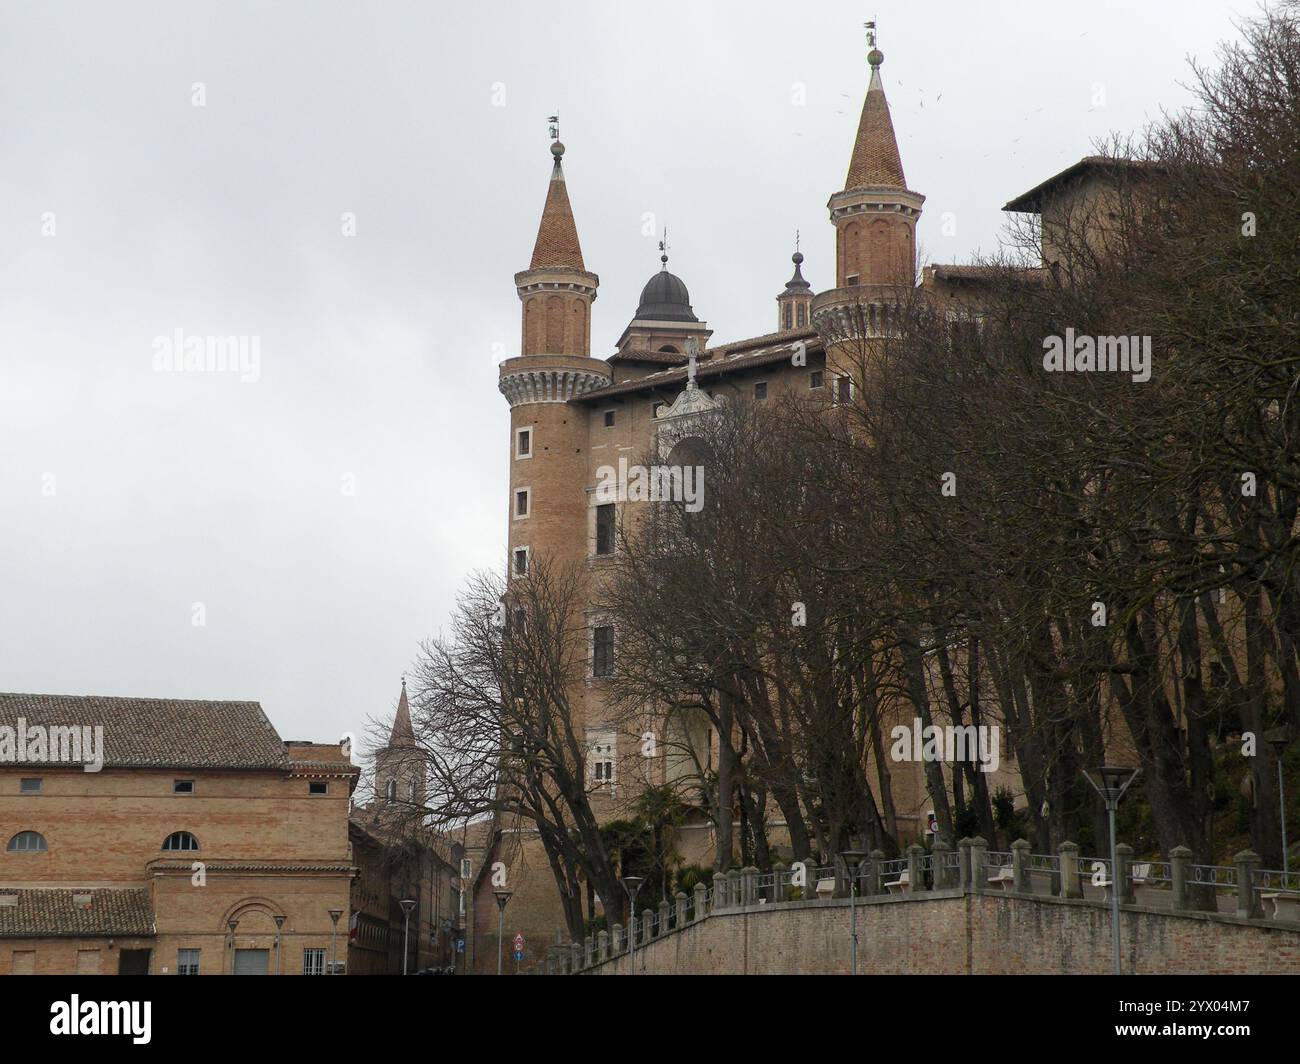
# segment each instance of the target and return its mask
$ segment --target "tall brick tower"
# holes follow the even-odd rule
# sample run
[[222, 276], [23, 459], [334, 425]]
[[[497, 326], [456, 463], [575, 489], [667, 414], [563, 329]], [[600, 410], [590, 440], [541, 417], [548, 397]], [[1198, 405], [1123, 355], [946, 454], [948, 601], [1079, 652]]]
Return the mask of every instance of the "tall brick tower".
[[[836, 288], [819, 294], [813, 302], [813, 323], [829, 345], [838, 345], [841, 357], [846, 353], [845, 343], [880, 336], [887, 328], [890, 305], [897, 300], [899, 289], [915, 286], [916, 256], [915, 230], [925, 197], [907, 187], [890, 113], [880, 76], [884, 55], [876, 46], [874, 23], [868, 23], [870, 78], [844, 189], [834, 194], [827, 204], [837, 232]], [[828, 361], [833, 362], [836, 352], [828, 350]]]
[[587, 419], [569, 401], [610, 381], [609, 365], [590, 356], [591, 310], [600, 279], [585, 268], [562, 165], [565, 149], [552, 125], [553, 166], [530, 267], [514, 276], [522, 308], [521, 354], [500, 364], [499, 389], [511, 404], [509, 529], [511, 572], [523, 573], [535, 555], [544, 554], [557, 563], [584, 561], [588, 546], [582, 532], [587, 522]]

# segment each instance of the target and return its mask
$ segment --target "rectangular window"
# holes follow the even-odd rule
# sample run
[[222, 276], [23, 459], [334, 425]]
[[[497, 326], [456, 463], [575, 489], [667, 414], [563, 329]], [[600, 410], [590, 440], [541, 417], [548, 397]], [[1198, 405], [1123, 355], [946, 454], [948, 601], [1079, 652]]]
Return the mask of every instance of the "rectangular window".
[[835, 398], [838, 403], [846, 404], [851, 402], [852, 398], [852, 378], [846, 375], [836, 377], [835, 384]]
[[846, 287], [853, 287], [859, 285], [859, 275], [849, 275], [846, 279]]
[[321, 948], [317, 949], [303, 949], [303, 975], [324, 975], [326, 971], [326, 949]]
[[615, 545], [616, 513], [616, 506], [613, 502], [596, 506], [596, 555], [609, 555], [614, 553]]
[[767, 391], [768, 387], [767, 382], [757, 382], [754, 387], [754, 393], [755, 399], [760, 401], [767, 399]]
[[798, 307], [797, 315], [798, 319], [798, 327], [805, 327], [807, 324], [807, 306], [802, 303]]
[[42, 778], [22, 778], [20, 782], [20, 793], [40, 793], [42, 789]]
[[612, 675], [614, 666], [614, 627], [609, 625], [594, 627], [593, 638], [593, 676], [599, 678], [607, 677]]
[[530, 508], [530, 495], [531, 489], [526, 488], [515, 491], [515, 518], [525, 518], [529, 516]]
[[527, 428], [522, 428], [517, 430], [516, 459], [522, 459], [531, 457], [532, 453], [531, 447], [532, 439], [531, 429]]
[[528, 571], [528, 547], [521, 547], [514, 550], [514, 574], [520, 576], [527, 575]]
[[615, 410], [604, 411], [604, 427], [613, 427], [615, 423]]
[[328, 783], [324, 781], [309, 781], [309, 795], [328, 795]]
[[823, 371], [818, 370], [810, 372], [810, 389], [821, 389], [824, 385], [824, 378]]
[[785, 329], [790, 329], [792, 326], [792, 308], [791, 304], [787, 303], [784, 308], [784, 314], [783, 325]]
[[177, 975], [200, 975], [200, 961], [201, 949], [179, 949], [177, 955]]
[[195, 781], [191, 779], [189, 780], [174, 780], [173, 788], [173, 792], [177, 794], [190, 794], [194, 793], [195, 785]]

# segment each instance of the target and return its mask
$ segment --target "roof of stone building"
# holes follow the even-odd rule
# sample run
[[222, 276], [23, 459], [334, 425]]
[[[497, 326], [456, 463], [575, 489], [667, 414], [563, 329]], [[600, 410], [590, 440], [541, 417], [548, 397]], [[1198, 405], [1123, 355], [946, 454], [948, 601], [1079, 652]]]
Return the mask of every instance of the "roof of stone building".
[[562, 268], [585, 269], [574, 217], [569, 199], [561, 162], [564, 151], [563, 145], [557, 142], [552, 146], [554, 163], [537, 237], [529, 269]]
[[[879, 74], [879, 63], [873, 61], [870, 83], [864, 102], [845, 186], [845, 190], [863, 187], [879, 187], [905, 189], [906, 183], [889, 108]], [[873, 51], [873, 59], [880, 54]]]
[[103, 726], [103, 766], [113, 768], [283, 769], [290, 763], [283, 743], [257, 702], [246, 702], [0, 693], [0, 724], [15, 727], [20, 717], [29, 726]]
[[655, 351], [628, 346], [608, 358], [607, 362], [652, 363], [666, 365], [685, 365], [688, 359], [687, 355], [673, 352]]
[[360, 776], [361, 768], [348, 762], [302, 759], [291, 759], [287, 766], [291, 774], [299, 775]]
[[1013, 275], [1022, 280], [1039, 280], [1049, 272], [1044, 267], [1009, 267], [992, 265], [932, 264], [924, 268], [924, 276], [930, 279], [949, 282], [980, 282]]
[[1064, 185], [1093, 173], [1147, 168], [1156, 165], [1148, 161], [1107, 157], [1094, 155], [1083, 158], [1013, 199], [1003, 206], [1002, 211], [1022, 213], [1039, 213], [1043, 199], [1049, 194]]
[[[146, 889], [28, 889], [10, 890], [0, 886], [0, 937], [113, 936], [150, 936], [155, 933], [153, 912]], [[6, 902], [16, 895], [18, 903]], [[88, 903], [78, 902], [83, 897], [88, 899]]]
[[[821, 349], [821, 341], [815, 329], [808, 327], [781, 331], [714, 347], [702, 352], [697, 365], [697, 379], [703, 380], [790, 358], [798, 343], [804, 342], [810, 351]], [[619, 382], [583, 394], [575, 402], [600, 401], [615, 396], [661, 387], [671, 387], [685, 382], [689, 370], [684, 365]]]

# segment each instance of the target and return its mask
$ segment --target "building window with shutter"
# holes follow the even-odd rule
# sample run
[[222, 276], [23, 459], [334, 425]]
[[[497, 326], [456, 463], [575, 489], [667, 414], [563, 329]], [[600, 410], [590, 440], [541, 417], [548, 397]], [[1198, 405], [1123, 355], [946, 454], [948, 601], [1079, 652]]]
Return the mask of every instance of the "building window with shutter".
[[197, 949], [179, 949], [177, 956], [177, 975], [200, 975], [200, 961], [201, 951]]

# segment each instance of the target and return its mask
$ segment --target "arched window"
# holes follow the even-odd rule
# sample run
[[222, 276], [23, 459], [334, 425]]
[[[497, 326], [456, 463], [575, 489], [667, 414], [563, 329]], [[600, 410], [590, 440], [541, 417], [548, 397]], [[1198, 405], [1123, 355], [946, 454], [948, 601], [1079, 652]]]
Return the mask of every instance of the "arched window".
[[415, 780], [411, 780], [409, 784], [409, 799], [412, 804], [416, 803], [417, 799], [417, 784]]
[[11, 838], [7, 845], [7, 852], [48, 852], [48, 845], [46, 839], [40, 833], [33, 831], [24, 831], [18, 833]]
[[661, 353], [679, 354], [680, 353], [676, 347], [670, 344], [660, 346], [659, 351]]
[[165, 839], [161, 848], [165, 851], [196, 851], [200, 849], [197, 839], [191, 833], [184, 831], [179, 831], [171, 834]]
[[395, 802], [397, 799], [397, 781], [390, 779], [387, 784], [386, 791], [386, 797], [389, 802]]

